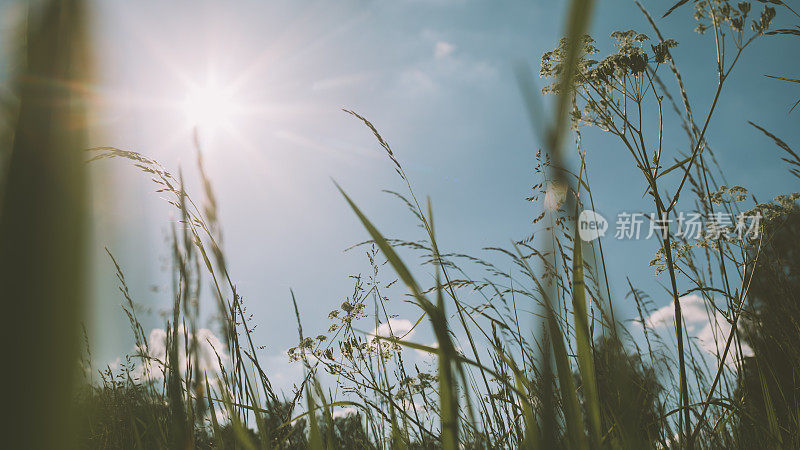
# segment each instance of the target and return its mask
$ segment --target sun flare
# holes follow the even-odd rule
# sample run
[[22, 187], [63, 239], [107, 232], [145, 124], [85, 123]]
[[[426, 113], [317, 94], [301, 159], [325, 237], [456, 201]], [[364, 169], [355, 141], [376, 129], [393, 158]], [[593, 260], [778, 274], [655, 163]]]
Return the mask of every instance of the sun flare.
[[183, 105], [184, 112], [189, 126], [208, 134], [214, 134], [221, 129], [230, 129], [233, 124], [233, 120], [239, 108], [230, 89], [209, 83], [204, 85], [193, 87], [189, 92]]

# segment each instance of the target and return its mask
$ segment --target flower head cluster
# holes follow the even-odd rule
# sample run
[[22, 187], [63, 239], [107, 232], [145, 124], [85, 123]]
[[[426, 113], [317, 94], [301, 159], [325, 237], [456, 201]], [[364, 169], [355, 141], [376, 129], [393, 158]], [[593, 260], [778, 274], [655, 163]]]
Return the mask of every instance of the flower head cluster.
[[[565, 38], [561, 38], [557, 47], [554, 50], [544, 53], [541, 59], [540, 77], [556, 79], [553, 83], [543, 88], [543, 93], [560, 93], [562, 89], [560, 85], [560, 78], [564, 70], [567, 57], [569, 41]], [[575, 76], [575, 85], [580, 85], [586, 82], [586, 77], [592, 67], [597, 62], [584, 57], [587, 55], [597, 54], [598, 50], [594, 45], [594, 39], [585, 34], [580, 41], [579, 57], [577, 63], [578, 70]]]
[[728, 187], [722, 184], [717, 191], [710, 193], [707, 197], [710, 202], [716, 204], [721, 204], [744, 201], [747, 195], [747, 189], [741, 186]]
[[[751, 10], [751, 3], [746, 1], [736, 3], [735, 5], [731, 2], [727, 0], [703, 0], [696, 3], [694, 17], [699, 22], [695, 30], [702, 35], [707, 30], [712, 27], [715, 21], [719, 25], [725, 25], [731, 30], [736, 33], [742, 33]], [[757, 19], [752, 20], [750, 28], [757, 35], [762, 35], [769, 29], [772, 19], [774, 19], [776, 12], [774, 8], [764, 4], [764, 7]]]
[[399, 382], [400, 387], [394, 396], [395, 399], [400, 401], [405, 400], [410, 400], [412, 395], [423, 393], [428, 390], [432, 389], [434, 385], [438, 382], [438, 376], [425, 372], [419, 372], [416, 377], [412, 376], [407, 376]]
[[[649, 40], [648, 36], [632, 30], [616, 31], [610, 35], [615, 41], [616, 53], [609, 55], [599, 62], [585, 57], [597, 54], [598, 50], [594, 45], [594, 39], [587, 35], [582, 38], [580, 52], [581, 56], [577, 63], [577, 71], [574, 82], [575, 87], [590, 84], [598, 86], [612, 83], [615, 78], [621, 78], [629, 75], [640, 76], [646, 69], [651, 57], [644, 49], [643, 43]], [[543, 89], [543, 93], [559, 93], [562, 89], [559, 78], [564, 70], [569, 42], [566, 38], [561, 38], [557, 48], [544, 54], [541, 61], [540, 78], [554, 78], [554, 82]], [[677, 42], [671, 38], [650, 47], [654, 50], [652, 59], [656, 62], [663, 62], [669, 59], [669, 49], [677, 46]]]
[[[594, 125], [604, 130], [609, 130], [614, 127], [615, 117], [625, 110], [623, 97], [637, 102], [644, 91], [643, 87], [648, 83], [648, 78], [645, 74], [651, 64], [655, 64], [652, 70], [656, 70], [658, 65], [671, 59], [670, 50], [679, 44], [673, 39], [663, 40], [647, 48], [644, 43], [650, 40], [647, 35], [631, 30], [614, 32], [610, 35], [614, 41], [615, 52], [598, 61], [588, 58], [598, 52], [591, 37], [585, 35], [580, 42], [580, 56], [577, 62], [577, 72], [568, 90], [562, 86], [564, 81], [559, 78], [565, 69], [569, 41], [562, 38], [557, 48], [543, 55], [541, 64], [540, 77], [550, 78], [554, 81], [543, 89], [543, 93], [559, 93], [569, 90], [575, 92], [577, 101], [571, 115], [574, 127], [581, 123]], [[582, 100], [583, 106], [576, 104]]]
[[[670, 246], [672, 255], [672, 261], [673, 269], [678, 270], [678, 263], [683, 261], [691, 265], [693, 261], [688, 257], [691, 253], [691, 245], [683, 243], [672, 241], [670, 242]], [[668, 269], [666, 254], [663, 247], [659, 247], [656, 252], [653, 258], [649, 263], [649, 266], [655, 267], [656, 275], [660, 275]]]
[[760, 214], [763, 220], [764, 226], [769, 226], [771, 222], [781, 221], [785, 216], [796, 212], [798, 208], [796, 201], [800, 198], [800, 193], [795, 192], [790, 194], [783, 194], [776, 196], [772, 202], [760, 203], [750, 210], [744, 213], [751, 215]]

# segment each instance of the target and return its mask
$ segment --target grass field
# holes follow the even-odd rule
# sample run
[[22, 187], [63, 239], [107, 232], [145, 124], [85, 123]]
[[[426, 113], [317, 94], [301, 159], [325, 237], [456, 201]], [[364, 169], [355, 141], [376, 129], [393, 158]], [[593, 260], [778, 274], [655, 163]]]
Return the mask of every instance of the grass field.
[[[303, 326], [304, 315], [321, 313], [293, 298], [298, 339], [287, 356], [304, 370], [293, 391], [276, 391], [252, 330], [259, 320], [247, 312], [223, 247], [217, 200], [203, 161], [200, 138], [195, 134], [196, 171], [203, 183], [199, 192], [187, 192], [181, 173], [144, 154], [111, 146], [87, 149], [85, 92], [73, 87], [90, 78], [97, 63], [89, 50], [86, 20], [92, 3], [79, 0], [33, 2], [19, 37], [14, 92], [1, 105], [11, 121], [2, 141], [0, 217], [0, 290], [10, 309], [6, 327], [11, 349], [11, 448], [796, 448], [800, 447], [800, 212], [797, 192], [758, 202], [742, 185], [725, 185], [725, 157], [706, 136], [730, 77], [743, 62], [753, 41], [764, 39], [797, 39], [800, 28], [775, 28], [773, 18], [800, 24], [800, 15], [782, 0], [743, 2], [682, 0], [667, 11], [714, 42], [712, 104], [694, 104], [671, 50], [682, 44], [661, 34], [659, 20], [636, 1], [651, 29], [614, 32], [610, 38], [588, 36], [593, 10], [604, 6], [590, 0], [570, 1], [562, 39], [541, 57], [542, 90], [524, 66], [516, 72], [520, 91], [541, 144], [532, 201], [543, 206], [533, 221], [540, 234], [487, 249], [488, 258], [441, 248], [433, 202], [417, 191], [403, 163], [403, 150], [391, 147], [388, 129], [379, 129], [358, 111], [343, 111], [368, 132], [405, 189], [395, 193], [422, 231], [419, 240], [406, 241], [383, 234], [357, 200], [335, 184], [369, 239], [356, 245], [370, 260], [366, 274], [352, 278], [354, 291], [328, 314], [330, 327], [318, 331]], [[149, 179], [174, 210], [170, 241], [172, 291], [162, 294], [171, 307], [162, 334], [146, 331], [119, 257], [107, 249], [108, 264], [113, 265], [136, 350], [117, 366], [94, 373], [89, 337], [84, 327], [90, 265], [87, 261], [87, 165], [109, 164], [120, 160]], [[630, 159], [629, 174], [644, 185], [656, 219], [668, 224], [658, 230], [659, 249], [651, 261], [629, 261], [630, 266], [650, 264], [672, 301], [669, 308], [657, 308], [635, 279], [627, 279], [627, 297], [612, 299], [602, 241], [581, 239], [579, 213], [595, 207], [582, 135], [588, 126], [601, 131]], [[800, 177], [800, 155], [765, 122], [746, 123], [784, 163], [775, 176]], [[400, 285], [416, 312], [411, 329], [397, 330], [387, 290]], [[691, 239], [676, 226], [683, 213], [734, 218]], [[709, 335], [691, 339], [686, 320], [701, 314], [709, 320]], [[201, 297], [216, 311], [216, 329], [205, 329], [199, 313]], [[633, 301], [639, 314], [633, 322], [615, 315], [614, 305]], [[432, 357], [433, 370], [422, 369], [407, 357], [412, 351]], [[411, 330], [431, 329], [436, 344], [417, 343]], [[784, 75], [787, 91], [799, 81]], [[654, 317], [662, 317], [669, 326], [656, 326]], [[740, 224], [737, 217], [760, 219]], [[613, 46], [610, 55], [597, 50]]]

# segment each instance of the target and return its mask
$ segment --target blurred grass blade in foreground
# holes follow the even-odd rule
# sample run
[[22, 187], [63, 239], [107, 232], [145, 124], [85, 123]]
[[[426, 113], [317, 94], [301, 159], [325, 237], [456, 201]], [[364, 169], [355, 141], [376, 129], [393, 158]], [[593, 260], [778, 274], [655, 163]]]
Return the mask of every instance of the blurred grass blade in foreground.
[[83, 309], [86, 275], [84, 252], [86, 221], [86, 182], [83, 151], [86, 147], [85, 97], [81, 90], [89, 71], [89, 55], [86, 37], [85, 4], [79, 0], [59, 0], [43, 2], [31, 2], [28, 13], [24, 69], [17, 75], [16, 86], [19, 103], [18, 117], [2, 193], [0, 216], [0, 287], [6, 308], [7, 324], [4, 328], [14, 370], [9, 370], [11, 404], [6, 406], [14, 411], [11, 436], [21, 444], [6, 443], [7, 448], [69, 448], [71, 395], [78, 364], [80, 319]]

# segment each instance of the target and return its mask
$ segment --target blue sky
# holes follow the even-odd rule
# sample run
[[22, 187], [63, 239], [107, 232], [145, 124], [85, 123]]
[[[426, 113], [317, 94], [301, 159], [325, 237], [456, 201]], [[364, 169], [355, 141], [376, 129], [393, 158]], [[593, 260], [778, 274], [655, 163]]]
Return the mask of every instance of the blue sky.
[[[407, 211], [381, 189], [400, 190], [404, 187], [368, 129], [339, 109], [350, 108], [369, 118], [389, 141], [419, 194], [432, 199], [442, 249], [482, 256], [482, 249], [527, 236], [541, 207], [524, 200], [538, 179], [532, 174], [539, 142], [530, 127], [512, 69], [522, 61], [538, 72], [540, 54], [553, 48], [563, 27], [565, 2], [448, 0], [311, 2], [307, 1], [94, 1], [94, 35], [98, 53], [97, 105], [93, 117], [92, 145], [109, 145], [142, 152], [176, 171], [179, 166], [199, 197], [190, 129], [181, 105], [193, 83], [204, 83], [209, 76], [230, 89], [242, 109], [226, 130], [205, 138], [207, 169], [216, 189], [231, 272], [257, 324], [256, 339], [280, 371], [286, 349], [297, 342], [289, 289], [295, 290], [306, 330], [325, 331], [328, 311], [336, 308], [352, 290], [350, 275], [369, 270], [363, 252], [342, 250], [368, 237], [333, 185], [335, 179], [387, 235], [411, 239], [422, 237]], [[132, 347], [111, 267], [104, 258], [103, 246], [108, 246], [125, 270], [136, 301], [153, 307], [145, 328], [164, 326], [157, 312], [169, 307], [166, 235], [173, 214], [144, 176], [120, 161], [93, 165], [95, 217], [96, 297], [91, 328], [97, 362], [110, 361]], [[792, 145], [800, 142], [797, 113], [787, 114], [800, 89], [763, 76], [794, 76], [799, 69], [797, 47], [789, 38], [767, 37], [748, 49], [725, 89], [708, 135], [730, 184], [742, 184], [763, 200], [795, 189], [774, 145], [745, 123], [749, 119], [763, 124]], [[650, 211], [642, 180], [623, 147], [595, 130], [586, 130], [584, 139], [597, 209], [608, 217], [622, 210]], [[716, 85], [712, 36], [697, 36], [689, 6], [658, 22], [665, 35], [681, 43], [673, 52], [684, 77], [697, 116], [705, 117]], [[656, 241], [620, 242], [605, 238], [615, 310], [629, 318], [635, 309], [625, 299], [627, 275], [661, 307], [670, 302], [648, 262], [656, 249]], [[610, 51], [610, 32], [630, 28], [654, 35], [632, 1], [598, 1], [591, 30], [602, 53]], [[673, 127], [664, 151], [685, 150], [686, 138]], [[401, 318], [417, 318], [398, 298], [393, 305]], [[645, 5], [656, 16], [663, 14], [666, 3], [646, 0]], [[427, 330], [416, 336], [425, 343]]]

